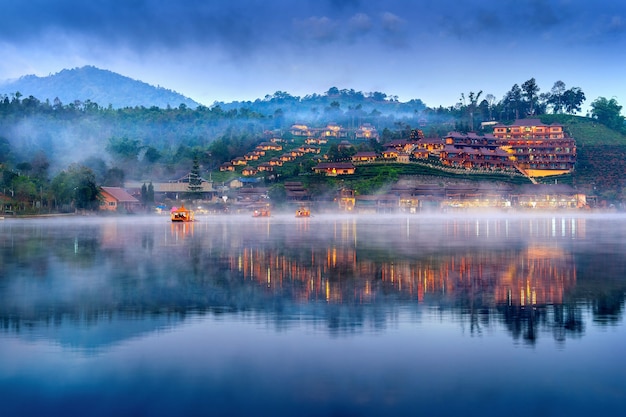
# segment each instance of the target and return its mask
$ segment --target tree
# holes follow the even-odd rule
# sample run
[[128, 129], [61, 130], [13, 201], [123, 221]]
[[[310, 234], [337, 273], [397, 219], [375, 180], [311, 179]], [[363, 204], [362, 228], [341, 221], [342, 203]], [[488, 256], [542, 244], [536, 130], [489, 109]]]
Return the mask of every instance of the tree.
[[12, 157], [11, 154], [11, 146], [8, 140], [0, 135], [0, 164], [2, 164], [10, 161]]
[[145, 160], [150, 163], [154, 163], [158, 161], [162, 156], [160, 152], [155, 148], [151, 146], [149, 146], [145, 149], [144, 158]]
[[28, 177], [24, 175], [19, 175], [11, 182], [11, 187], [14, 192], [15, 198], [21, 202], [23, 206], [28, 202], [32, 201], [36, 198], [37, 192], [37, 188], [34, 182]]
[[77, 208], [81, 209], [96, 210], [99, 204], [99, 190], [96, 182], [95, 175], [91, 169], [77, 164], [73, 164], [66, 170], [61, 172], [54, 177], [51, 183], [51, 188], [58, 204], [63, 205], [73, 205]]
[[463, 105], [463, 108], [468, 115], [470, 131], [474, 131], [474, 114], [478, 106], [478, 100], [482, 94], [482, 90], [477, 93], [471, 92], [468, 95], [469, 103], [466, 103], [465, 95], [461, 92], [461, 97]]
[[106, 186], [118, 187], [122, 187], [124, 183], [125, 177], [125, 171], [119, 168], [114, 167], [107, 170], [101, 183]]
[[493, 118], [492, 111], [496, 101], [496, 97], [495, 96], [491, 94], [487, 94], [484, 100], [487, 104], [488, 112], [488, 120], [493, 120]]
[[592, 117], [608, 127], [620, 131], [624, 131], [624, 117], [620, 114], [622, 107], [617, 102], [615, 98], [608, 100], [604, 97], [598, 97], [591, 105], [591, 109]]
[[145, 206], [147, 199], [147, 185], [144, 183], [143, 182], [141, 189], [141, 198], [142, 204], [144, 204]]
[[538, 97], [538, 93], [540, 89], [537, 85], [535, 79], [531, 78], [522, 84], [521, 88], [522, 90], [522, 95], [526, 100], [529, 106], [529, 114], [534, 116]]
[[90, 169], [83, 167], [78, 167], [76, 173], [75, 171], [77, 185], [74, 195], [76, 207], [80, 209], [94, 210], [98, 208], [100, 195], [98, 186], [97, 186], [94, 173]]
[[281, 205], [285, 202], [287, 198], [286, 189], [284, 184], [273, 184], [269, 189], [267, 193], [272, 202], [276, 205]]
[[148, 206], [154, 203], [154, 188], [152, 182], [151, 182], [146, 186], [145, 182], [142, 186], [141, 189], [141, 201], [144, 206]]
[[127, 160], [136, 160], [140, 150], [140, 141], [127, 138], [128, 137], [123, 137], [119, 138], [110, 138], [108, 143], [105, 149], [113, 155], [113, 156], [117, 156]]
[[192, 168], [189, 174], [189, 183], [188, 188], [189, 192], [195, 193], [202, 190], [202, 179], [200, 176], [199, 160], [196, 154], [193, 159], [193, 163]]
[[563, 102], [565, 109], [566, 113], [573, 114], [581, 111], [581, 105], [586, 99], [585, 95], [579, 87], [573, 87], [563, 93]]
[[155, 202], [154, 197], [154, 187], [152, 181], [148, 184], [147, 193], [147, 203], [151, 204]]
[[50, 164], [47, 155], [42, 151], [38, 151], [33, 157], [31, 161], [31, 166], [32, 168], [31, 173], [37, 180], [42, 181], [47, 181], [48, 177], [48, 171]]
[[565, 87], [566, 87], [564, 82], [559, 80], [560, 81], [556, 81], [552, 88], [548, 100], [548, 104], [552, 105], [553, 112], [554, 114], [561, 113], [563, 109], [564, 104], [563, 103], [563, 95], [565, 91]]
[[509, 114], [513, 114], [515, 119], [519, 119], [520, 109], [522, 109], [522, 91], [518, 84], [514, 84], [509, 92], [506, 93], [503, 99], [503, 104], [505, 115], [508, 119]]

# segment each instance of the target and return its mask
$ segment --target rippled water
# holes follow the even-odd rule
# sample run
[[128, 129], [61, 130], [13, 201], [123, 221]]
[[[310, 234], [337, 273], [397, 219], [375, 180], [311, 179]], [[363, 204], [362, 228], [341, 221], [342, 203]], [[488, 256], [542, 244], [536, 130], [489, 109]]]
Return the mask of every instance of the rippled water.
[[315, 216], [304, 220], [285, 215], [262, 219], [243, 216], [206, 216], [191, 224], [171, 224], [165, 217], [142, 217], [3, 220], [0, 227], [0, 415], [132, 416], [369, 415], [619, 415], [626, 405], [626, 330], [623, 322], [626, 287], [626, 216], [618, 215], [573, 215], [565, 212], [560, 214], [500, 216]]

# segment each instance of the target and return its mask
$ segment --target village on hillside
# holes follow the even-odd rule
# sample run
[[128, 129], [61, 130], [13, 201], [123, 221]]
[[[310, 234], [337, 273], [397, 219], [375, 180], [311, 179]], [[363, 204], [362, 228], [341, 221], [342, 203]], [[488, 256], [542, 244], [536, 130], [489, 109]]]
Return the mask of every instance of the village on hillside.
[[[576, 141], [566, 134], [562, 125], [555, 123], [547, 125], [536, 119], [521, 119], [510, 125], [492, 123], [493, 133], [485, 134], [451, 132], [441, 138], [426, 138], [421, 130], [413, 129], [408, 137], [387, 142], [380, 152], [359, 150], [362, 144], [380, 141], [380, 134], [373, 125], [365, 124], [356, 129], [347, 129], [332, 123], [320, 129], [301, 124], [294, 124], [286, 135], [271, 134], [251, 151], [221, 165], [218, 171], [231, 174], [231, 180], [219, 182], [201, 177], [193, 201], [199, 212], [217, 212], [244, 213], [275, 205], [266, 181], [280, 176], [279, 170], [287, 164], [310, 167], [310, 172], [301, 172], [303, 181], [291, 180], [283, 182], [285, 194], [283, 204], [291, 210], [299, 206], [314, 206], [319, 210], [337, 210], [362, 213], [415, 213], [427, 210], [444, 211], [478, 208], [513, 209], [580, 209], [597, 207], [596, 197], [587, 195], [566, 184], [559, 184], [557, 179], [551, 184], [539, 184], [536, 179], [555, 178], [573, 171], [576, 161]], [[453, 174], [476, 175], [492, 173], [518, 179], [517, 183], [445, 180], [407, 175], [389, 186], [370, 194], [360, 194], [344, 183], [331, 195], [315, 196], [307, 189], [305, 180], [311, 176], [326, 177], [339, 181], [365, 173], [373, 167], [382, 165], [422, 166]], [[119, 203], [129, 211], [136, 211], [141, 187], [147, 187], [145, 182], [129, 181], [125, 184], [124, 197], [116, 196], [111, 188], [104, 190], [102, 208], [117, 211]], [[157, 201], [168, 201], [172, 204], [189, 197], [191, 174], [166, 183], [150, 183]], [[333, 147], [347, 157], [341, 159], [331, 158], [329, 150]]]

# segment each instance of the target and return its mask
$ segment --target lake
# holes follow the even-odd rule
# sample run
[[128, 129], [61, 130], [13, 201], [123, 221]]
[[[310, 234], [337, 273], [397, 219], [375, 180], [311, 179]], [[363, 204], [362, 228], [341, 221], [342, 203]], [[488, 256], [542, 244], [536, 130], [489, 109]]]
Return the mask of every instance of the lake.
[[583, 214], [565, 211], [556, 213], [473, 214], [361, 216], [323, 215], [297, 219], [285, 213], [262, 219], [249, 216], [199, 216], [197, 222], [172, 224], [167, 217], [91, 217], [0, 220], [0, 402], [3, 416], [405, 416], [422, 415], [545, 416], [620, 415], [626, 405], [626, 329], [624, 318], [626, 284], [626, 214]]

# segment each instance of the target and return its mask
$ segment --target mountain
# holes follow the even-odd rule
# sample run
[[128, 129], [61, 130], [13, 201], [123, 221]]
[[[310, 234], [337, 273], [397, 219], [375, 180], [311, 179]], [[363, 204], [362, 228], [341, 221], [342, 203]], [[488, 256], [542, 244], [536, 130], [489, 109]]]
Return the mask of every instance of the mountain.
[[200, 104], [174, 91], [135, 80], [110, 71], [101, 69], [91, 66], [85, 66], [80, 68], [66, 69], [46, 77], [40, 77], [33, 75], [26, 75], [16, 80], [0, 84], [0, 93], [9, 96], [17, 92], [25, 97], [32, 96], [42, 101], [48, 100], [52, 104], [57, 97], [63, 104], [72, 103], [77, 100], [84, 102], [88, 100], [102, 107], [120, 108], [141, 106], [149, 108], [155, 106], [160, 108], [177, 107], [181, 104], [194, 108]]

